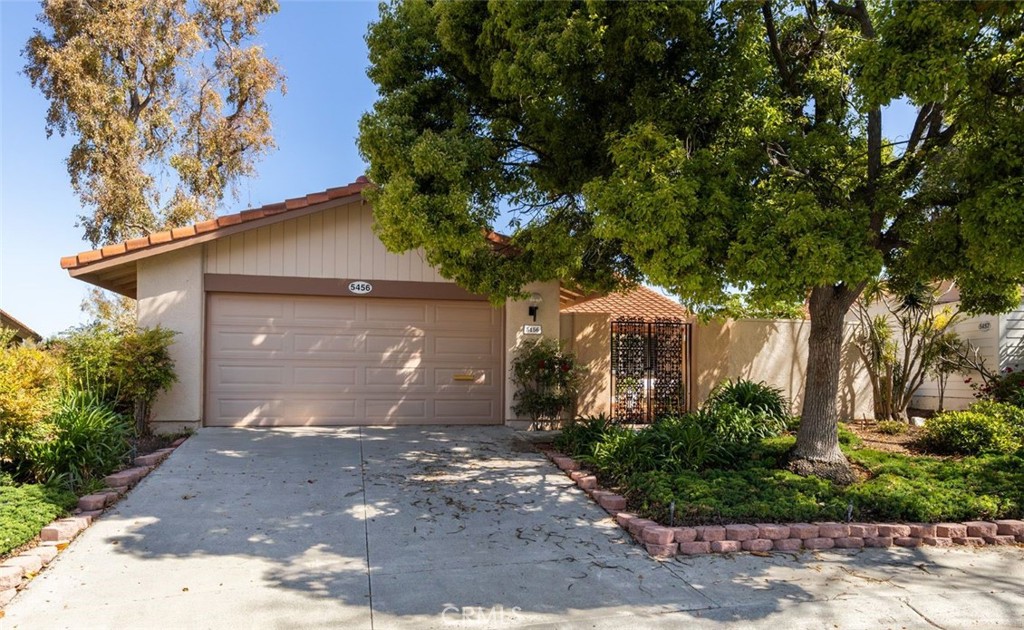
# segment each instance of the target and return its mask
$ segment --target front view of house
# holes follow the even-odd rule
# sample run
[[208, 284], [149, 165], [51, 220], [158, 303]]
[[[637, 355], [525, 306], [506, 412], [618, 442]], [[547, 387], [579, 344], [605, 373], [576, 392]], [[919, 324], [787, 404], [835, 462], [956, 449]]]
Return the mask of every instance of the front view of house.
[[[370, 206], [361, 197], [365, 179], [350, 185], [135, 240], [62, 260], [73, 276], [137, 299], [140, 326], [163, 326], [181, 333], [172, 346], [179, 382], [155, 404], [153, 419], [161, 429], [199, 426], [270, 426], [380, 424], [497, 424], [506, 420], [505, 351], [523, 325], [528, 307], [512, 304], [497, 310], [482, 296], [470, 294], [438, 275], [417, 252], [390, 254], [373, 234]], [[558, 285], [528, 287], [554, 308], [538, 308], [538, 325], [558, 335]]]
[[[670, 300], [643, 287], [623, 296], [582, 296], [556, 282], [536, 283], [522, 288], [529, 299], [494, 308], [485, 296], [470, 294], [426, 264], [421, 252], [390, 253], [374, 235], [372, 211], [361, 192], [370, 184], [362, 177], [352, 184], [67, 257], [60, 262], [72, 276], [137, 300], [139, 326], [162, 326], [179, 333], [171, 348], [179, 381], [155, 403], [152, 416], [155, 431], [171, 431], [202, 426], [308, 426], [432, 424], [523, 424], [511, 409], [515, 392], [507, 377], [516, 347], [525, 338], [549, 337], [563, 340], [590, 370], [576, 411], [581, 414], [613, 412], [616, 399], [631, 401], [631, 413], [649, 413], [660, 406], [653, 398], [671, 379], [675, 404], [689, 408], [723, 377], [742, 375], [775, 380], [791, 391], [799, 380], [786, 375], [801, 368], [789, 346], [807, 336], [800, 323], [774, 323], [758, 334], [758, 344], [781, 338], [786, 352], [763, 355], [787, 360], [763, 370], [756, 362], [723, 363], [721, 351], [711, 356], [692, 345], [696, 336], [686, 310]], [[616, 384], [613, 319], [625, 317], [634, 322], [673, 319], [683, 328], [670, 335], [673, 374], [632, 372]], [[721, 343], [722, 333], [717, 331], [703, 345]], [[635, 347], [635, 332], [621, 338]], [[796, 403], [799, 392], [787, 391]]]

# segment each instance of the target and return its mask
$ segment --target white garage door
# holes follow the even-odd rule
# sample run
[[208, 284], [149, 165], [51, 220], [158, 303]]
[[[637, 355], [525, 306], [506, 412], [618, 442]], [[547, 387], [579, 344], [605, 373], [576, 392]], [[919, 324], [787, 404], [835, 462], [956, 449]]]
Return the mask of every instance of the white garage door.
[[215, 293], [208, 297], [205, 422], [207, 426], [291, 426], [375, 424], [495, 424], [501, 422], [501, 312], [485, 302], [341, 297], [317, 297]]

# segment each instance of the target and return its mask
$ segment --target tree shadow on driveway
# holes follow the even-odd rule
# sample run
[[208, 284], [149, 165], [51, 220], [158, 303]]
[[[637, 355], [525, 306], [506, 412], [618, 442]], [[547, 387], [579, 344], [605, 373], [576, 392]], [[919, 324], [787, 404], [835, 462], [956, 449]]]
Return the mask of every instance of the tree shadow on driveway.
[[[1018, 619], [1023, 601], [1020, 551], [867, 550], [857, 553], [678, 558], [663, 562], [653, 560], [560, 472], [537, 453], [513, 453], [507, 428], [376, 428], [325, 430], [202, 430], [89, 531], [11, 607], [8, 620], [32, 627], [63, 625], [85, 617], [113, 627], [128, 619], [152, 619], [157, 626], [209, 626], [218, 621], [251, 620], [252, 625], [341, 625], [349, 627], [474, 627], [537, 624], [583, 625], [590, 627], [716, 625], [720, 624], [863, 627], [923, 624], [935, 609], [950, 619], [965, 618], [961, 598], [947, 596], [952, 585], [995, 620]], [[40, 605], [45, 598], [62, 601], [62, 610]]]

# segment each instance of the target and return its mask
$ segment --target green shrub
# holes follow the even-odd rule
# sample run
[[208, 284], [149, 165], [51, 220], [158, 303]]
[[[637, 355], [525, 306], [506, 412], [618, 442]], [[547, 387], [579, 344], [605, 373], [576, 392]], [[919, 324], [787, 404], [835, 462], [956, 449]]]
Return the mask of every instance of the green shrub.
[[0, 330], [0, 466], [20, 476], [24, 471], [26, 464], [26, 450], [35, 438], [39, 423], [55, 408], [59, 391], [60, 364], [48, 353], [39, 348], [28, 345], [9, 346], [10, 332]]
[[924, 443], [930, 449], [939, 453], [973, 455], [988, 453], [1008, 453], [1018, 450], [1021, 446], [1021, 442], [1012, 427], [1002, 416], [988, 413], [983, 410], [969, 410], [965, 411], [952, 411], [939, 414], [929, 419], [924, 425]]
[[174, 362], [168, 351], [176, 333], [161, 327], [125, 332], [120, 332], [98, 325], [76, 329], [55, 342], [55, 348], [59, 350], [70, 371], [72, 381], [71, 386], [96, 392], [119, 413], [135, 417], [140, 431], [144, 429], [150, 406], [158, 394], [175, 382]]
[[885, 420], [877, 423], [876, 428], [879, 432], [888, 435], [901, 435], [907, 433], [909, 428], [907, 423], [894, 420]]
[[0, 475], [0, 557], [30, 541], [38, 535], [41, 528], [53, 520], [64, 515], [75, 505], [77, 498], [73, 493], [59, 488], [28, 484], [24, 485], [14, 484], [10, 478]]
[[780, 436], [786, 429], [788, 419], [784, 416], [777, 416], [758, 410], [739, 406], [729, 402], [720, 402], [713, 405], [706, 405], [692, 415], [695, 422], [705, 429], [724, 445], [743, 445], [766, 438]]
[[587, 416], [576, 419], [566, 424], [562, 429], [560, 434], [554, 441], [554, 447], [563, 453], [574, 456], [579, 454], [592, 452], [593, 445], [600, 441], [608, 430], [615, 425], [614, 421], [603, 414], [595, 416]]
[[1024, 445], [1024, 408], [1012, 404], [993, 401], [981, 401], [973, 403], [969, 406], [968, 410], [999, 418], [1005, 422], [1014, 433], [1019, 441]]
[[737, 379], [736, 381], [728, 380], [722, 382], [714, 388], [703, 406], [712, 408], [722, 405], [726, 405], [732, 408], [749, 411], [778, 419], [784, 419], [788, 417], [789, 403], [780, 389], [772, 387], [763, 382], [755, 382], [744, 379]]
[[130, 421], [118, 413], [95, 392], [71, 390], [63, 396], [57, 410], [47, 421], [46, 436], [33, 445], [30, 455], [33, 476], [39, 481], [63, 486], [72, 490], [79, 490], [89, 483], [112, 472], [128, 461], [131, 451], [132, 426]]

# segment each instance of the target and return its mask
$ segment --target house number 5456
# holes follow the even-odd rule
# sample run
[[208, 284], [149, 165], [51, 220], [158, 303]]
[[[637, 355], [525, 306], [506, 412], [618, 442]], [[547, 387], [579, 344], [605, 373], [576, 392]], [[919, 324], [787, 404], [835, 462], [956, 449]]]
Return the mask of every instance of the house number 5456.
[[369, 282], [361, 281], [352, 281], [348, 286], [349, 291], [355, 294], [367, 294], [371, 292], [373, 288]]

